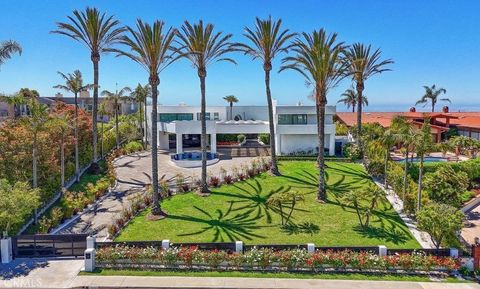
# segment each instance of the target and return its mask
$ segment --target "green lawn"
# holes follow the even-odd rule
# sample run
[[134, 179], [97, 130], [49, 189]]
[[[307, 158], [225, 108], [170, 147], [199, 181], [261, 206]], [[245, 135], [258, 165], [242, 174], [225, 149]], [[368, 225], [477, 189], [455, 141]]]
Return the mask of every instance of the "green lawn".
[[[403, 275], [379, 274], [341, 273], [319, 273], [315, 274], [309, 273], [297, 273], [279, 272], [275, 273], [271, 272], [239, 272], [235, 271], [223, 272], [179, 271], [159, 271], [137, 270], [123, 270], [101, 269], [97, 269], [94, 273], [80, 272], [80, 275], [89, 276], [169, 276], [192, 277], [232, 277], [255, 278], [272, 278], [295, 279], [324, 279], [347, 280], [360, 280], [383, 281], [399, 281], [422, 282], [431, 282], [432, 280], [427, 276]], [[453, 277], [447, 277], [441, 280], [441, 281], [449, 283], [463, 283], [469, 281], [460, 280]]]
[[[303, 244], [311, 242], [319, 246], [352, 246], [385, 245], [392, 248], [416, 248], [420, 247], [405, 225], [386, 200], [374, 214], [370, 229], [364, 231], [359, 228], [357, 217], [353, 209], [342, 206], [339, 200], [343, 193], [368, 185], [371, 181], [369, 176], [359, 164], [336, 162], [328, 162], [326, 173], [328, 186], [327, 203], [323, 204], [316, 202], [317, 170], [314, 162], [285, 161], [280, 163], [281, 177], [272, 177], [264, 174], [244, 182], [224, 186], [214, 189], [209, 197], [201, 197], [193, 193], [177, 195], [163, 202], [162, 206], [168, 214], [168, 218], [158, 221], [149, 221], [145, 218], [147, 210], [135, 218], [120, 234], [116, 241], [151, 240], [169, 239], [173, 242], [216, 242], [241, 240], [248, 244]], [[280, 215], [266, 204], [269, 195], [286, 190], [295, 190], [306, 194], [305, 201], [297, 206], [292, 218], [293, 222], [298, 225], [304, 222], [311, 222], [318, 226], [318, 231], [307, 233], [296, 233], [280, 229]]]

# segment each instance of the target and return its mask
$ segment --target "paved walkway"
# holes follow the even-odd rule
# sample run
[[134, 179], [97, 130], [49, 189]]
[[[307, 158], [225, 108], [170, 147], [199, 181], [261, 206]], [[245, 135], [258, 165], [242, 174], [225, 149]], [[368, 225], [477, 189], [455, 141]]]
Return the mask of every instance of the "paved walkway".
[[415, 222], [408, 216], [403, 212], [403, 202], [395, 192], [391, 189], [385, 189], [383, 182], [375, 178], [374, 181], [381, 189], [385, 191], [387, 200], [389, 201], [394, 209], [404, 222], [414, 237], [419, 243], [423, 248], [436, 248], [432, 242], [428, 233], [418, 230]]
[[[151, 156], [149, 151], [145, 151], [121, 157], [114, 162], [117, 174], [117, 185], [114, 192], [110, 193], [99, 200], [94, 204], [85, 212], [78, 216], [76, 220], [53, 232], [62, 234], [75, 233], [85, 233], [96, 235], [98, 241], [102, 241], [108, 236], [107, 227], [129, 201], [142, 191], [145, 186], [151, 183]], [[190, 180], [199, 178], [201, 173], [201, 168], [180, 168], [170, 162], [170, 157], [168, 151], [160, 151], [158, 156], [159, 170], [159, 177], [168, 180], [173, 178], [180, 173]], [[254, 157], [243, 157], [239, 158], [223, 159], [214, 165], [208, 166], [207, 171], [210, 175], [219, 175], [222, 167], [229, 172], [233, 167], [237, 167], [250, 164]]]

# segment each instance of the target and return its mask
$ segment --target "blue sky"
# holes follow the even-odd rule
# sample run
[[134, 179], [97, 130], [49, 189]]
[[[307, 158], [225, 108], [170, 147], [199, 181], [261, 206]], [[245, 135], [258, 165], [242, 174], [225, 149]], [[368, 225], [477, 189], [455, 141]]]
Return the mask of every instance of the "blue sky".
[[[447, 89], [447, 96], [452, 98], [452, 110], [480, 110], [480, 58], [476, 57], [480, 49], [480, 25], [478, 21], [479, 1], [415, 1], [411, 0], [357, 1], [285, 1], [275, 0], [209, 1], [152, 1], [141, 0], [131, 1], [39, 1], [3, 0], [0, 22], [0, 40], [13, 39], [21, 44], [24, 51], [21, 56], [16, 56], [0, 68], [0, 92], [12, 93], [23, 87], [35, 88], [44, 96], [53, 96], [57, 91], [51, 87], [60, 82], [57, 71], [70, 72], [80, 68], [86, 81], [92, 82], [92, 67], [88, 51], [83, 45], [65, 37], [48, 33], [55, 28], [56, 21], [65, 21], [74, 9], [83, 9], [87, 6], [94, 6], [110, 14], [114, 14], [124, 25], [132, 25], [138, 16], [146, 21], [161, 19], [168, 25], [178, 27], [184, 20], [195, 21], [199, 19], [214, 23], [217, 29], [234, 34], [234, 40], [243, 41], [242, 32], [245, 25], [252, 26], [255, 16], [264, 17], [271, 16], [283, 19], [285, 27], [297, 32], [323, 28], [330, 32], [338, 32], [340, 40], [350, 43], [360, 41], [381, 48], [384, 56], [394, 60], [393, 71], [385, 73], [368, 80], [365, 91], [371, 104], [366, 110], [407, 110], [423, 93], [423, 85], [436, 84]], [[220, 63], [209, 66], [207, 81], [207, 103], [213, 105], [223, 104], [222, 96], [233, 94], [240, 99], [240, 104], [266, 104], [261, 63], [239, 54], [235, 54], [238, 65]], [[183, 60], [172, 65], [161, 75], [160, 96], [159, 102], [164, 104], [199, 103], [199, 82], [195, 71], [187, 61]], [[120, 86], [135, 86], [138, 82], [145, 83], [148, 75], [140, 66], [124, 58], [117, 58], [112, 55], [103, 55], [100, 65], [100, 89], [115, 89], [115, 82]], [[304, 79], [295, 71], [272, 74], [272, 94], [281, 104], [310, 103], [307, 97], [311, 89], [305, 86]], [[344, 90], [350, 85], [350, 80], [344, 80], [338, 87], [330, 91], [328, 98], [329, 104], [335, 104]], [[343, 105], [337, 105], [338, 110], [344, 110]], [[273, 69], [280, 68], [277, 60]]]

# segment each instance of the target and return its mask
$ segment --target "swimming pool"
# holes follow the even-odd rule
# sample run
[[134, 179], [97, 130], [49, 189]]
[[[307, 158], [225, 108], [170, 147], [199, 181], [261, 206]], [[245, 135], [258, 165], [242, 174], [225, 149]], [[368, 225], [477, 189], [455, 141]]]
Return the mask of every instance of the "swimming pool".
[[[425, 163], [438, 162], [445, 162], [449, 160], [447, 158], [439, 157], [435, 157], [427, 156], [429, 157], [424, 157], [424, 161]], [[416, 157], [414, 157], [413, 160], [414, 163], [416, 163], [420, 162], [420, 158]], [[405, 162], [405, 158], [401, 159], [394, 160], [397, 162]], [[409, 157], [409, 161], [411, 160]]]

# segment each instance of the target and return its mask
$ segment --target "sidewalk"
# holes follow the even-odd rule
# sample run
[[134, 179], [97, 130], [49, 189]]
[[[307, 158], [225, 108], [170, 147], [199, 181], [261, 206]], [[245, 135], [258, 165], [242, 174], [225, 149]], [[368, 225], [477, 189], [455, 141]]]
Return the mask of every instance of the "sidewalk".
[[273, 288], [294, 289], [308, 289], [312, 288], [335, 289], [351, 288], [362, 289], [450, 289], [480, 289], [480, 285], [473, 283], [452, 283], [389, 281], [345, 280], [299, 279], [259, 278], [197, 277], [172, 277], [164, 276], [160, 277], [146, 276], [121, 276], [77, 275], [83, 265], [83, 260], [69, 259], [18, 259], [8, 265], [0, 264], [0, 288], [33, 288], [38, 289], [43, 288], [47, 289], [68, 288], [113, 288], [168, 288], [191, 289], [217, 289], [221, 288], [238, 289], [269, 289]]
[[334, 289], [352, 288], [385, 289], [432, 289], [436, 288], [441, 289], [469, 289], [480, 288], [479, 284], [467, 283], [445, 283], [423, 282], [366, 281], [354, 280], [331, 280], [309, 279], [284, 279], [240, 278], [178, 277], [145, 277], [123, 276], [77, 276], [69, 285], [70, 288], [115, 288], [163, 288], [208, 289], [210, 288], [261, 289], [281, 288], [286, 289], [307, 289], [311, 288]]

